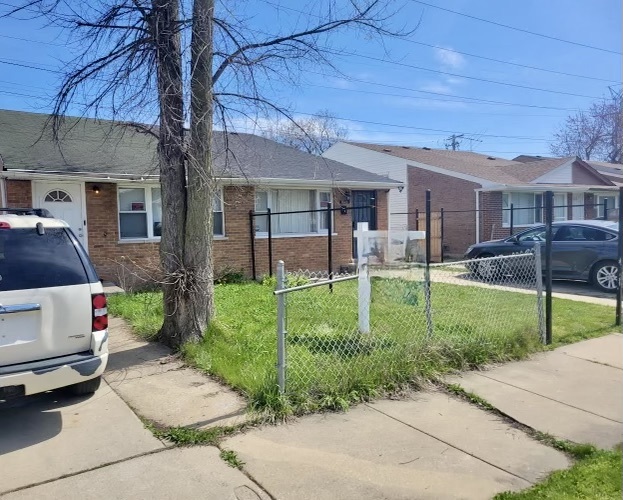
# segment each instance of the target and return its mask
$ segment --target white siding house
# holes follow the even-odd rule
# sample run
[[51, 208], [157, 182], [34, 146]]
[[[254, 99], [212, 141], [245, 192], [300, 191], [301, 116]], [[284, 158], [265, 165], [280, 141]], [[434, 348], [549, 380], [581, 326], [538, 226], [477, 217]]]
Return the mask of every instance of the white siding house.
[[404, 183], [403, 191], [392, 190], [388, 199], [388, 229], [393, 230], [408, 230], [408, 198], [407, 163], [405, 159], [395, 157], [385, 154], [364, 149], [360, 147], [343, 142], [339, 142], [334, 145], [324, 152], [322, 156], [349, 165]]

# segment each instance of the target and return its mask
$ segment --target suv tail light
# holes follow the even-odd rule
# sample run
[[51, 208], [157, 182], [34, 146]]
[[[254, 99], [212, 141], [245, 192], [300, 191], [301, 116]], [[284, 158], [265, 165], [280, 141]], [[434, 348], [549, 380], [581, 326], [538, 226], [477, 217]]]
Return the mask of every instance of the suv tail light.
[[107, 303], [106, 298], [104, 294], [92, 294], [92, 309], [93, 313], [92, 318], [92, 331], [100, 331], [105, 330], [108, 326]]

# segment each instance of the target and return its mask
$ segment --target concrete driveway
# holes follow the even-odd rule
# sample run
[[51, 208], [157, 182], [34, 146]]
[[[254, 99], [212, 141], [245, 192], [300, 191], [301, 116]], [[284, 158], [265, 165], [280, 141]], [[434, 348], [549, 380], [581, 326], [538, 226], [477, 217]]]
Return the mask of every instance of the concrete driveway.
[[128, 406], [105, 382], [94, 395], [87, 397], [70, 397], [59, 391], [36, 395], [0, 404], [0, 497], [8, 499], [116, 499], [139, 498], [168, 499], [224, 498], [252, 500], [269, 498], [262, 490], [241, 472], [228, 466], [219, 456], [219, 451], [216, 447], [170, 448], [152, 435]]

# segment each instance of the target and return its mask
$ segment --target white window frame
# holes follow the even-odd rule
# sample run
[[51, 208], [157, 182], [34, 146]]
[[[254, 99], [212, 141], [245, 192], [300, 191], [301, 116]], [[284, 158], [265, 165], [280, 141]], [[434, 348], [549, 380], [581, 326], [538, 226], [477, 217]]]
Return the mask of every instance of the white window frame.
[[[505, 209], [505, 204], [509, 209], [511, 204], [513, 204], [513, 194], [517, 195], [533, 194], [533, 202], [532, 206], [535, 207], [532, 213], [532, 223], [524, 224], [518, 224], [514, 222], [514, 228], [529, 227], [534, 224], [544, 223], [545, 193], [541, 192], [531, 192], [523, 191], [513, 192], [502, 192], [502, 227], [506, 228], [510, 228], [510, 210]], [[554, 200], [556, 196], [564, 196], [565, 211], [564, 218], [558, 217], [555, 216], [556, 209], [554, 209], [554, 221], [558, 221], [569, 220], [568, 209], [568, 193], [558, 192], [554, 194]], [[541, 197], [541, 212], [540, 216], [541, 220], [537, 222], [536, 212], [538, 209], [539, 204], [537, 201], [537, 197]], [[505, 198], [507, 199], [507, 203], [504, 202]], [[557, 206], [555, 202], [553, 206]]]
[[[118, 238], [120, 243], [137, 242], [159, 242], [162, 237], [153, 235], [153, 220], [152, 189], [161, 189], [161, 184], [145, 185], [119, 184], [117, 187], [117, 208]], [[123, 213], [146, 213], [147, 225], [147, 237], [142, 238], [128, 237], [122, 237], [121, 232], [120, 215]], [[121, 211], [119, 198], [121, 189], [143, 189], [145, 202], [145, 210], [141, 211]], [[223, 221], [223, 234], [215, 234], [214, 236], [216, 239], [225, 237], [225, 217], [223, 195], [223, 191], [220, 187], [219, 192], [220, 205]]]
[[614, 198], [614, 206], [608, 206], [608, 211], [613, 210], [611, 209], [617, 210], [619, 207], [619, 200], [618, 193], [613, 192], [611, 193], [600, 193], [595, 195], [596, 211], [596, 216], [599, 218], [603, 218], [604, 215], [603, 210], [603, 203], [605, 198]]
[[222, 188], [218, 188], [216, 194], [220, 203], [219, 202], [219, 206], [220, 210], [215, 210], [213, 205], [213, 213], [221, 213], [222, 221], [222, 233], [213, 233], [214, 239], [225, 238], [226, 232], [226, 225], [224, 205], [224, 193]]
[[[314, 192], [314, 202], [315, 206], [313, 210], [320, 210], [320, 193], [328, 193], [330, 202], [333, 204], [333, 192], [331, 188], [323, 189], [314, 189], [302, 187], [274, 187], [272, 188], [266, 188], [256, 189], [254, 198], [255, 200], [254, 210], [257, 211], [257, 194], [261, 192], [267, 193], [267, 206], [271, 211], [275, 211], [273, 193], [282, 190], [297, 190], [309, 192]], [[315, 212], [315, 221], [311, 224], [317, 228], [316, 232], [294, 233], [279, 233], [272, 231], [272, 238], [310, 237], [325, 236], [329, 233], [327, 228], [321, 229], [321, 223], [325, 213], [323, 212]], [[268, 237], [268, 231], [256, 231], [255, 236], [260, 239]], [[332, 212], [332, 235], [338, 235], [335, 231], [335, 223], [334, 212]]]

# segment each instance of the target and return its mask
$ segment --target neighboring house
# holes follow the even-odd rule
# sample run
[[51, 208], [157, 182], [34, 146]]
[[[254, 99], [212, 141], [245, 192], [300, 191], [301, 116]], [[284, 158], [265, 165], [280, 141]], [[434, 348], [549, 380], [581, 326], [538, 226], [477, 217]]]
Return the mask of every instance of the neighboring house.
[[415, 211], [425, 211], [425, 190], [431, 189], [432, 211], [437, 212], [444, 208], [444, 248], [448, 256], [460, 256], [472, 243], [508, 236], [510, 231], [510, 211], [506, 210], [513, 204], [515, 230], [543, 221], [543, 210], [525, 208], [543, 205], [543, 193], [548, 190], [555, 191], [555, 220], [595, 218], [602, 215], [600, 210], [590, 205], [616, 196], [617, 187], [613, 181], [587, 163], [575, 157], [543, 159], [527, 162], [507, 160], [471, 152], [389, 145], [340, 142], [328, 149], [323, 156], [401, 181], [405, 184], [404, 189], [391, 191], [389, 198], [390, 230], [415, 229], [416, 221]]
[[[3, 207], [30, 207], [47, 209], [55, 216], [67, 221], [87, 250], [102, 278], [115, 280], [123, 263], [132, 263], [138, 266], [152, 266], [157, 263], [161, 226], [161, 200], [155, 138], [123, 124], [99, 120], [69, 118], [61, 136], [60, 150], [48, 132], [42, 133], [48, 115], [0, 110], [0, 193]], [[401, 183], [338, 162], [308, 154], [263, 138], [248, 134], [227, 134], [227, 154], [224, 133], [216, 132], [214, 140], [214, 164], [218, 186], [214, 207], [214, 254], [216, 271], [226, 268], [251, 272], [251, 238], [250, 211], [265, 211], [268, 207], [274, 212], [320, 209], [331, 201], [336, 207], [351, 206], [357, 200], [374, 204], [375, 209], [334, 211], [333, 259], [336, 269], [352, 261], [352, 227], [354, 222], [367, 220], [379, 229], [388, 227], [387, 192]], [[292, 214], [272, 217], [274, 263], [283, 258], [289, 269], [327, 270], [327, 222], [321, 213]], [[268, 272], [267, 217], [255, 217], [255, 251], [258, 275]]]

